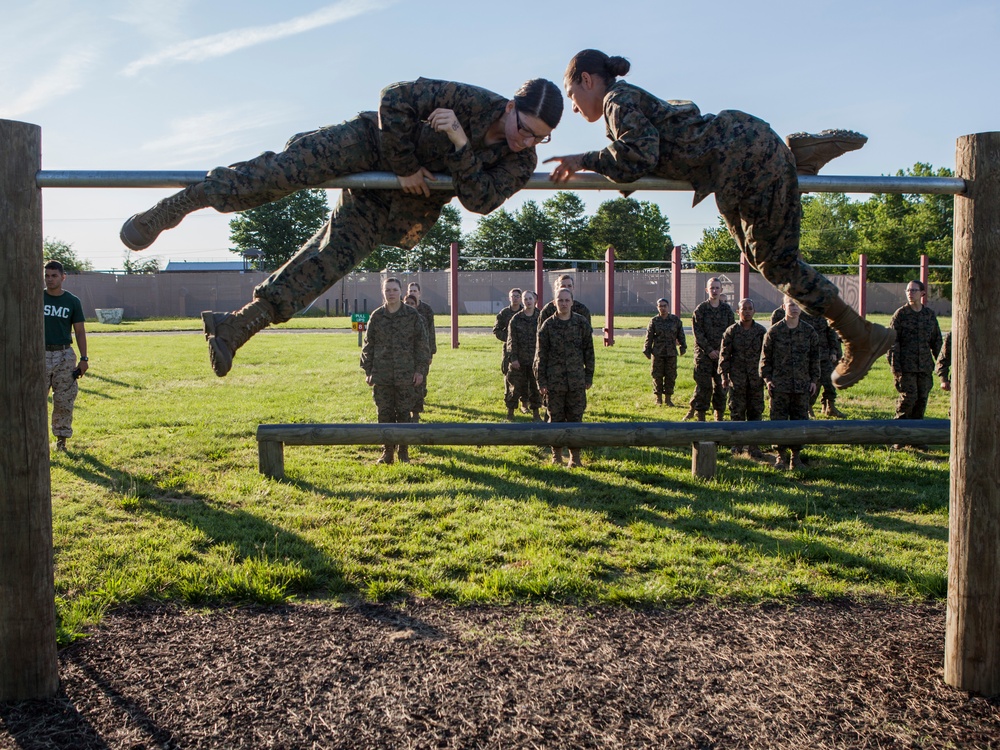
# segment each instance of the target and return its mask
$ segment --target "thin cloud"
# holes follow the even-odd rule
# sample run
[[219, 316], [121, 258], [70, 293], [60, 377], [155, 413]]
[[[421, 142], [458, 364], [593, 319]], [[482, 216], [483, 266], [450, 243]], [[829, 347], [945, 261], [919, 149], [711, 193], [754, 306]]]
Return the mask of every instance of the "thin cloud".
[[89, 48], [82, 48], [65, 53], [46, 71], [26, 84], [20, 93], [0, 104], [0, 117], [15, 118], [38, 109], [52, 101], [83, 87], [86, 81], [86, 73], [92, 66], [97, 56], [96, 52]]
[[134, 61], [125, 67], [121, 73], [133, 77], [145, 68], [180, 62], [197, 62], [225, 56], [237, 51], [268, 42], [292, 36], [344, 21], [391, 5], [395, 0], [343, 0], [312, 13], [273, 25], [238, 29], [180, 43]]
[[[286, 118], [264, 114], [272, 108], [254, 104], [249, 104], [239, 108], [205, 113], [171, 121], [169, 134], [140, 146], [143, 152], [169, 153], [169, 162], [173, 164], [192, 164], [202, 159], [212, 162], [206, 166], [215, 166], [225, 161], [224, 157], [228, 153], [239, 151], [260, 141], [253, 133], [281, 122]], [[278, 147], [284, 144], [273, 144]]]

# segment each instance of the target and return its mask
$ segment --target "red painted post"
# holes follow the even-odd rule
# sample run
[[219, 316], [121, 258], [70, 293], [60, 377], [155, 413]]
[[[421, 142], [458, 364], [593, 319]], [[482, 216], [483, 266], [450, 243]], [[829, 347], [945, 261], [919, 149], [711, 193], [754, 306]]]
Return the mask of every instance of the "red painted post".
[[920, 267], [919, 278], [926, 290], [922, 296], [925, 304], [928, 296], [927, 291], [929, 288], [929, 256], [923, 253], [920, 257]]
[[859, 275], [858, 282], [859, 286], [858, 293], [858, 313], [861, 317], [865, 317], [867, 308], [867, 254], [860, 254], [859, 259]]
[[535, 250], [535, 256], [534, 279], [536, 298], [536, 306], [540, 309], [544, 304], [543, 293], [544, 295], [544, 259], [544, 243], [540, 241], [536, 241]]
[[671, 259], [671, 297], [670, 301], [672, 314], [679, 316], [681, 311], [680, 300], [681, 302], [681, 250], [679, 246], [674, 246]]
[[615, 281], [614, 277], [615, 269], [615, 252], [614, 248], [609, 246], [606, 251], [605, 262], [605, 312], [604, 343], [605, 347], [614, 345], [614, 295]]
[[739, 295], [739, 299], [750, 298], [749, 280], [750, 266], [745, 254], [741, 253], [740, 257], [739, 286], [740, 291]]
[[450, 261], [451, 265], [450, 280], [451, 324], [451, 344], [453, 349], [459, 348], [458, 331], [458, 276], [459, 272], [458, 243], [452, 242], [450, 248]]

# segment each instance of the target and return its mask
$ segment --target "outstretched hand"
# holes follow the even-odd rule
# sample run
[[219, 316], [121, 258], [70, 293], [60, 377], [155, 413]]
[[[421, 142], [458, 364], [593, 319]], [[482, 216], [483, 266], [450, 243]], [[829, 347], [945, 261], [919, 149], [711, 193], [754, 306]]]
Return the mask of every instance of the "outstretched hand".
[[545, 160], [543, 163], [555, 162], [559, 162], [550, 175], [549, 180], [555, 182], [566, 182], [575, 173], [583, 168], [582, 160], [584, 154], [574, 154], [576, 155], [555, 156]]

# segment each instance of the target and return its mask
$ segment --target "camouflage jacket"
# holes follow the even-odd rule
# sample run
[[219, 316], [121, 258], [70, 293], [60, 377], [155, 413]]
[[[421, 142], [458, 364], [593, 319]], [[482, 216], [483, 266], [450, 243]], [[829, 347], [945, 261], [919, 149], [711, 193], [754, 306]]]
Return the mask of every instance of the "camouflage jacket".
[[583, 168], [605, 175], [618, 182], [632, 182], [646, 175], [689, 181], [694, 188], [694, 205], [713, 192], [727, 196], [742, 195], [759, 179], [759, 175], [773, 170], [775, 153], [788, 151], [766, 122], [745, 113], [734, 110], [702, 115], [698, 107], [690, 101], [662, 100], [634, 85], [618, 80], [608, 87], [603, 102], [607, 138], [613, 142], [603, 150], [586, 153], [583, 158]]
[[770, 380], [776, 392], [801, 394], [810, 392], [810, 384], [818, 384], [821, 374], [819, 358], [819, 348], [818, 335], [810, 325], [800, 320], [799, 325], [792, 330], [783, 319], [770, 329], [764, 337], [760, 362], [760, 376], [766, 380]]
[[725, 302], [720, 302], [717, 307], [712, 307], [711, 303], [706, 300], [695, 308], [692, 317], [692, 327], [695, 340], [695, 361], [707, 359], [710, 352], [719, 350], [724, 332], [735, 322], [735, 316], [731, 307]]
[[493, 328], [493, 333], [496, 338], [504, 343], [503, 351], [507, 353], [507, 341], [509, 324], [511, 320], [522, 308], [514, 310], [508, 305], [497, 314], [495, 324]]
[[540, 317], [539, 311], [535, 309], [533, 316], [529, 317], [524, 309], [511, 318], [508, 328], [507, 349], [510, 362], [518, 361], [522, 368], [531, 368], [534, 362], [537, 340], [537, 333]]
[[[539, 326], [549, 318], [557, 314], [557, 308], [554, 300], [551, 300], [542, 307], [540, 311], [540, 315]], [[581, 302], [574, 299], [570, 312], [583, 316], [588, 322], [592, 324], [592, 316], [590, 310]]]
[[436, 343], [436, 329], [434, 319], [435, 314], [432, 308], [426, 303], [421, 300], [416, 309], [418, 313], [420, 313], [424, 321], [428, 337], [428, 341], [431, 355], [435, 355], [437, 350]]
[[682, 355], [686, 352], [687, 345], [682, 322], [678, 317], [669, 313], [665, 318], [659, 315], [653, 316], [647, 327], [643, 350], [644, 356], [669, 357], [677, 357], [678, 346]]
[[[485, 142], [488, 128], [503, 115], [509, 99], [482, 88], [448, 81], [420, 78], [415, 81], [395, 83], [382, 90], [377, 121], [382, 158], [388, 169], [400, 176], [412, 175], [422, 166], [433, 172], [445, 172], [452, 176], [456, 192], [441, 191], [448, 200], [456, 193], [464, 208], [485, 215], [497, 208], [528, 182], [538, 162], [534, 147], [517, 152], [512, 151], [505, 140], [489, 146]], [[424, 121], [438, 107], [453, 110], [470, 141], [457, 151], [446, 134], [435, 131]], [[372, 117], [374, 112], [362, 115]]]
[[916, 313], [909, 305], [904, 305], [895, 312], [888, 326], [896, 331], [896, 342], [886, 355], [893, 373], [932, 373], [935, 369], [935, 361], [942, 346], [942, 337], [935, 313], [925, 305]]
[[372, 311], [366, 330], [360, 363], [367, 376], [373, 377], [373, 385], [388, 386], [401, 386], [412, 385], [413, 374], [419, 372], [426, 378], [430, 361], [430, 353], [426, 328], [421, 315], [413, 308], [403, 304], [395, 313], [389, 313], [384, 305]]
[[[843, 353], [840, 338], [823, 315], [814, 315], [807, 313], [803, 309], [799, 318], [815, 329], [819, 337], [820, 355], [821, 359], [829, 359], [831, 354], [836, 354], [838, 362], [842, 357]], [[784, 318], [784, 307], [779, 307], [773, 311], [770, 321], [771, 327]]]
[[952, 333], [950, 331], [944, 334], [943, 343], [937, 361], [936, 375], [943, 381], [950, 382], [951, 379], [950, 374], [952, 353], [951, 350], [951, 341]]
[[583, 316], [572, 314], [569, 320], [561, 320], [557, 315], [539, 324], [537, 346], [533, 367], [539, 389], [547, 389], [557, 392], [580, 390], [592, 385], [595, 366], [595, 358], [592, 326]]
[[753, 321], [749, 329], [744, 329], [740, 322], [736, 322], [724, 332], [720, 351], [719, 370], [723, 377], [736, 379], [742, 382], [759, 380], [760, 357], [766, 330], [761, 324]]

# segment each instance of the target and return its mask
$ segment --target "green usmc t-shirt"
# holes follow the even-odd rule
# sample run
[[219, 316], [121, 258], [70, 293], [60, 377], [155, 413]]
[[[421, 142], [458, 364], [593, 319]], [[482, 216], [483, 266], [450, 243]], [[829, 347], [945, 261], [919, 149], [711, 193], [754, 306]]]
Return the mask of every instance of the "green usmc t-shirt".
[[80, 299], [71, 293], [64, 291], [58, 296], [52, 296], [46, 290], [44, 294], [44, 329], [46, 346], [65, 345], [72, 344], [72, 325], [78, 322], [84, 322], [84, 315]]

